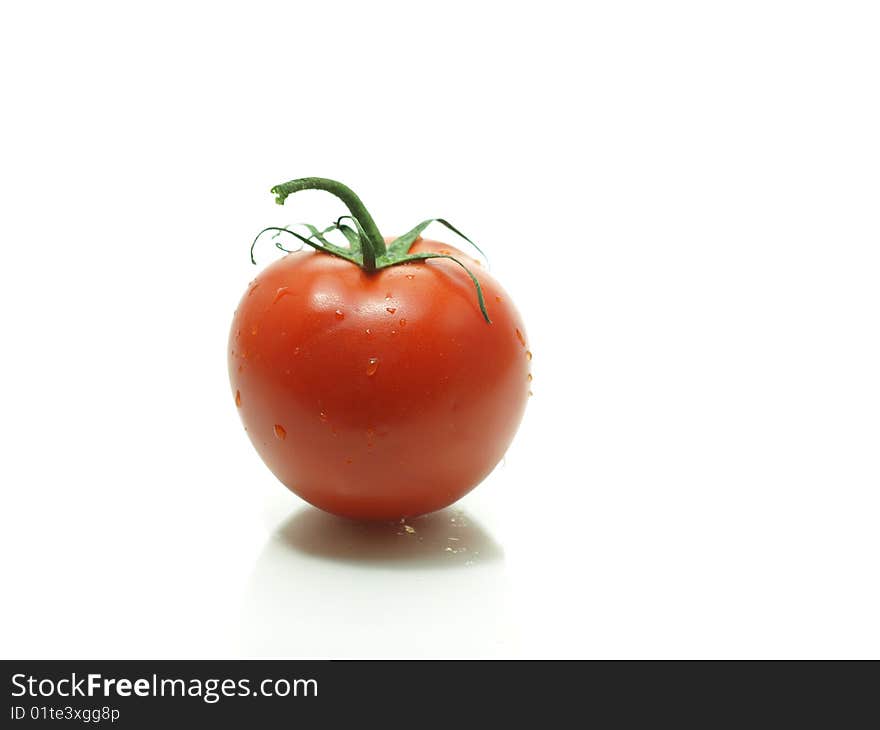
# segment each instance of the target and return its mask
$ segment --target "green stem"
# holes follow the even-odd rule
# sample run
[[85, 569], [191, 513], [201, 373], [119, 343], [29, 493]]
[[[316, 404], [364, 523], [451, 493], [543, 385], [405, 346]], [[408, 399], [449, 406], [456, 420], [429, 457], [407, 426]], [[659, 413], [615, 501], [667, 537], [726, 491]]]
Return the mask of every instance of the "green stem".
[[[321, 231], [308, 224], [303, 224], [312, 234], [306, 237], [288, 228], [271, 227], [263, 230], [254, 240], [251, 246], [251, 262], [256, 263], [253, 255], [254, 247], [262, 234], [267, 231], [284, 232], [321, 252], [339, 257], [358, 265], [369, 273], [408, 262], [421, 261], [434, 258], [445, 258], [454, 262], [466, 272], [474, 286], [480, 311], [486, 323], [492, 325], [486, 305], [479, 279], [462, 261], [446, 253], [429, 251], [410, 253], [410, 249], [426, 227], [435, 221], [442, 224], [470, 243], [479, 250], [473, 242], [447, 221], [439, 218], [425, 220], [405, 234], [392, 241], [387, 248], [378, 227], [362, 202], [354, 192], [342, 183], [326, 178], [310, 177], [293, 180], [273, 187], [271, 191], [276, 197], [276, 203], [283, 205], [289, 194], [308, 189], [324, 190], [339, 198], [347, 207], [351, 215], [339, 217], [335, 224]], [[322, 235], [333, 230], [342, 231], [349, 244], [348, 249], [332, 243]], [[345, 218], [350, 218], [355, 228], [341, 224]], [[279, 244], [275, 244], [282, 250], [288, 251]]]
[[370, 271], [374, 271], [376, 267], [376, 259], [386, 253], [384, 240], [375, 222], [358, 196], [344, 184], [330, 179], [317, 177], [308, 177], [294, 180], [274, 186], [270, 191], [276, 195], [276, 203], [283, 205], [286, 199], [290, 194], [304, 190], [311, 189], [321, 190], [331, 193], [343, 202], [351, 213], [356, 222], [360, 224], [364, 234], [362, 241], [364, 268]]

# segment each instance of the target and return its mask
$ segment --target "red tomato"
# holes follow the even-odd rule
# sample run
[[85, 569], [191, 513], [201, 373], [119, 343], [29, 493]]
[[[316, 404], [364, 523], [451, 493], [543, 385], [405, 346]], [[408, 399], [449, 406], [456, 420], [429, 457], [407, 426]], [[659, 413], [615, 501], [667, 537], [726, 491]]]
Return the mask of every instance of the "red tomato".
[[231, 329], [228, 362], [233, 396], [249, 437], [263, 460], [283, 484], [308, 502], [331, 513], [355, 519], [393, 520], [434, 511], [453, 503], [482, 481], [503, 457], [520, 423], [528, 396], [530, 359], [524, 325], [506, 292], [477, 262], [448, 245], [418, 238], [411, 252], [450, 252], [468, 265], [480, 281], [491, 325], [482, 318], [473, 283], [463, 269], [449, 259], [416, 260], [369, 273], [350, 261], [320, 252], [294, 252], [268, 266], [251, 285], [239, 304]]

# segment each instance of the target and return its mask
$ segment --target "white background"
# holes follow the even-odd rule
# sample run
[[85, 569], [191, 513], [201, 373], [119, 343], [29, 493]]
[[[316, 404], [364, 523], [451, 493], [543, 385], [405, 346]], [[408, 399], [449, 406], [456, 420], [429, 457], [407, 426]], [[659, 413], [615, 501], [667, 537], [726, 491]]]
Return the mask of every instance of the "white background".
[[[842, 2], [538, 3], [287, 2], [275, 3], [38, 3], [7, 5], [0, 18], [2, 322], [2, 455], [0, 654], [6, 657], [880, 657], [880, 457], [880, 196], [880, 24], [875, 4]], [[527, 321], [534, 358], [534, 398], [503, 466], [453, 510], [414, 523], [415, 536], [338, 523], [302, 503], [279, 484], [254, 454], [237, 419], [226, 376], [226, 337], [233, 309], [254, 272], [246, 252], [254, 232], [267, 225], [327, 220], [341, 209], [329, 196], [305, 192], [278, 209], [268, 187], [305, 174], [339, 178], [359, 192], [386, 233], [400, 233], [427, 216], [447, 216], [480, 243]], [[467, 552], [443, 551], [452, 535]]]

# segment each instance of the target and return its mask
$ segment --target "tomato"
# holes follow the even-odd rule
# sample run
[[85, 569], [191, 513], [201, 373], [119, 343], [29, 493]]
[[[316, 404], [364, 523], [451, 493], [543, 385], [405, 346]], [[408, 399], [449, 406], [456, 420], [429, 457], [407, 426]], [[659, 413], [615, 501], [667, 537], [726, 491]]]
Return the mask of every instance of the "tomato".
[[[456, 257], [409, 260], [371, 272], [344, 258], [321, 251], [292, 252], [262, 270], [242, 297], [231, 326], [228, 363], [233, 397], [249, 438], [265, 463], [285, 486], [316, 507], [349, 518], [376, 520], [402, 519], [440, 509], [459, 499], [487, 476], [504, 455], [520, 423], [529, 394], [530, 360], [525, 327], [509, 296], [475, 260], [447, 244], [418, 238], [409, 249], [410, 254], [436, 253]], [[472, 280], [461, 263], [477, 278], [491, 323], [482, 316]]]

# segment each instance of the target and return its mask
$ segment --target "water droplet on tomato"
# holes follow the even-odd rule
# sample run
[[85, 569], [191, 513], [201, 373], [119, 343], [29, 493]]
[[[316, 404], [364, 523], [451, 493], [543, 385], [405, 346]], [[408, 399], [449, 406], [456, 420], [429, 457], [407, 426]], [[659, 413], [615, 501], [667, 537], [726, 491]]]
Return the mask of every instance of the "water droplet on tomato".
[[365, 330], [365, 334], [369, 336], [370, 335], [372, 334], [370, 327]]
[[366, 371], [367, 376], [373, 376], [376, 372], [378, 368], [379, 364], [378, 358], [372, 357], [368, 361], [368, 365]]
[[531, 351], [526, 351], [526, 356], [528, 360], [532, 360], [532, 355]]
[[392, 295], [389, 291], [389, 293], [386, 293], [385, 298], [386, 300], [390, 300], [392, 299]]
[[279, 424], [274, 424], [274, 430], [275, 436], [280, 440], [285, 440], [287, 433], [283, 426]]
[[291, 294], [291, 293], [288, 287], [281, 287], [277, 289], [277, 290], [272, 303], [277, 303], [280, 299], [286, 295]]
[[496, 301], [500, 303], [503, 301], [501, 296], [496, 296]]
[[412, 280], [415, 278], [415, 275], [411, 274], [407, 274], [406, 277], [407, 279]]
[[407, 323], [407, 321], [405, 318], [401, 318], [399, 322], [401, 328], [405, 327]]
[[335, 312], [335, 319], [340, 320], [344, 319], [344, 313], [339, 309], [338, 308]]
[[396, 308], [392, 307], [386, 307], [386, 311], [391, 314], [393, 314], [397, 311]]
[[531, 373], [530, 372], [527, 376], [527, 379], [530, 383], [533, 379], [533, 377]]
[[251, 335], [254, 336], [258, 334], [258, 325], [257, 327], [256, 325], [251, 328]]
[[236, 390], [235, 397], [235, 403], [236, 407], [241, 407], [241, 398], [240, 391]]
[[515, 330], [516, 335], [522, 346], [525, 346], [525, 342], [524, 337], [521, 331], [517, 328]]
[[328, 417], [327, 416], [326, 411], [325, 413], [323, 410], [319, 412], [319, 417], [322, 421], [326, 421]]

